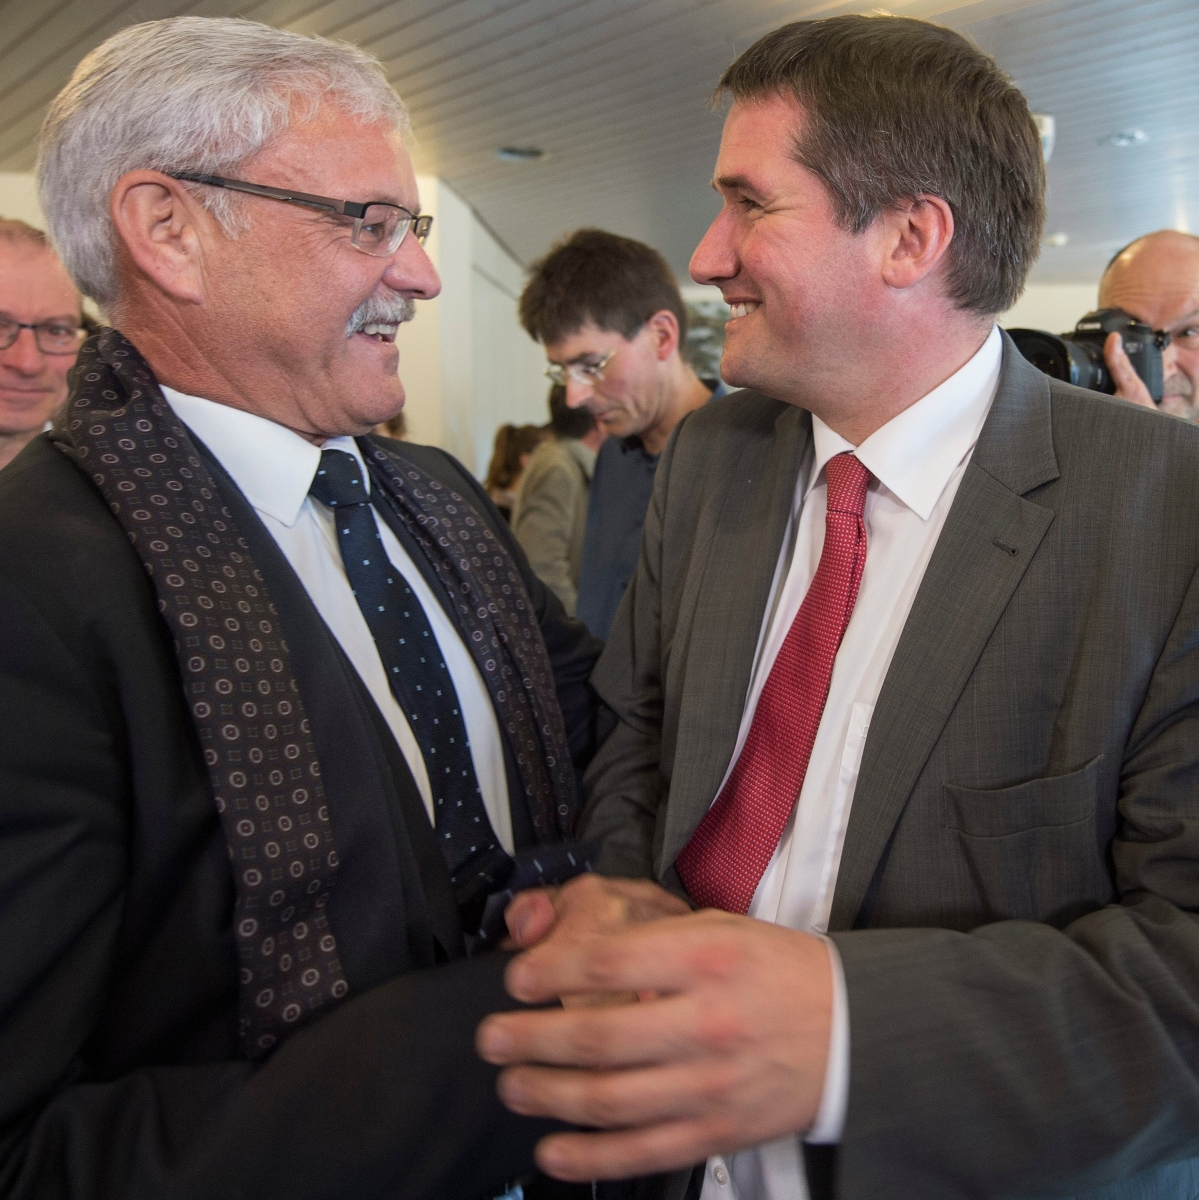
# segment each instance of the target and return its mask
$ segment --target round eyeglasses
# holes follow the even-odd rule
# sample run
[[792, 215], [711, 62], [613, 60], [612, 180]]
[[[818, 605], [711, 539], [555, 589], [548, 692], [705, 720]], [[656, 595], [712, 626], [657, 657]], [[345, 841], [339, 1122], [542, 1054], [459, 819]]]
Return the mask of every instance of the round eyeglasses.
[[22, 323], [0, 315], [0, 350], [8, 349], [15, 343], [22, 329], [30, 329], [33, 333], [36, 346], [41, 353], [48, 355], [70, 355], [77, 353], [85, 331], [78, 325], [66, 322], [52, 321], [37, 323]]
[[605, 370], [617, 352], [615, 348], [597, 362], [582, 361], [563, 364], [550, 362], [543, 373], [556, 385], [565, 386], [569, 377], [579, 383], [590, 386], [603, 380]]
[[374, 257], [389, 257], [397, 251], [410, 229], [419, 245], [425, 245], [434, 219], [431, 215], [416, 215], [401, 206], [383, 202], [357, 202], [326, 197], [195, 172], [167, 172], [170, 177], [183, 181], [218, 187], [325, 211], [350, 218], [353, 222], [350, 243], [354, 248]]

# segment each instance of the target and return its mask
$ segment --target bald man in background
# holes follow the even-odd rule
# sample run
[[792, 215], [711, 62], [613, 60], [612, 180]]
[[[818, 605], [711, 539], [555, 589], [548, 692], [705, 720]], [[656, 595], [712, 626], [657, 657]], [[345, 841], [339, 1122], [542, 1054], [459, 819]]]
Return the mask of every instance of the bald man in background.
[[22, 221], [0, 218], [0, 468], [6, 467], [45, 426], [67, 397], [67, 374], [74, 363], [80, 343], [81, 297], [42, 232]]
[[1165, 229], [1141, 237], [1119, 252], [1106, 269], [1099, 288], [1099, 308], [1119, 307], [1155, 329], [1170, 332], [1171, 343], [1163, 352], [1164, 391], [1160, 405], [1154, 403], [1144, 383], [1133, 370], [1116, 332], [1108, 336], [1104, 355], [1117, 388], [1117, 396], [1199, 423], [1199, 236]]

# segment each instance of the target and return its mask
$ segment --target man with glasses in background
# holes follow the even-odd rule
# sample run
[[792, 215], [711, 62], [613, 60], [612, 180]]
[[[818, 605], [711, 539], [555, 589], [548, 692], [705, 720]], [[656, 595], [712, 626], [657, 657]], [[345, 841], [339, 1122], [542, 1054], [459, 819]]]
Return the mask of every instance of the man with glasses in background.
[[1199, 236], [1172, 230], [1161, 230], [1140, 237], [1118, 252], [1107, 266], [1099, 286], [1099, 307], [1121, 308], [1153, 328], [1170, 334], [1170, 342], [1162, 351], [1164, 384], [1161, 405], [1155, 403], [1127, 357], [1118, 334], [1110, 334], [1105, 345], [1105, 358], [1120, 397], [1194, 422], [1199, 421]]
[[642, 530], [659, 458], [672, 431], [685, 416], [725, 390], [719, 380], [701, 381], [684, 357], [688, 317], [674, 277], [662, 256], [647, 245], [599, 230], [587, 229], [574, 233], [533, 266], [520, 302], [520, 317], [525, 330], [546, 348], [548, 378], [565, 387], [569, 407], [587, 407], [608, 439], [598, 453], [591, 489], [578, 590], [577, 615], [597, 637], [606, 638], [623, 594], [636, 571]]
[[[506, 898], [524, 886], [586, 869], [589, 850], [573, 842], [576, 767], [588, 758], [595, 705], [586, 681], [601, 646], [540, 582], [477, 482], [443, 451], [367, 435], [403, 406], [395, 332], [441, 285], [421, 243], [429, 230], [404, 142], [408, 116], [375, 60], [355, 48], [243, 21], [187, 17], [127, 27], [87, 56], [48, 110], [38, 180], [49, 229], [71, 279], [104, 308], [112, 327], [83, 345], [60, 434], [36, 440], [0, 480], [0, 946], [0, 1195], [29, 1196], [489, 1199], [530, 1174], [538, 1123], [508, 1115], [472, 1045], [478, 1019], [504, 1004], [496, 942]], [[77, 336], [78, 297], [64, 282], [48, 309], [14, 309], [21, 351]]]
[[41, 231], [22, 221], [0, 218], [0, 468], [6, 467], [39, 432], [43, 431], [67, 397], [67, 374], [74, 363], [81, 341], [81, 301], [77, 290]]

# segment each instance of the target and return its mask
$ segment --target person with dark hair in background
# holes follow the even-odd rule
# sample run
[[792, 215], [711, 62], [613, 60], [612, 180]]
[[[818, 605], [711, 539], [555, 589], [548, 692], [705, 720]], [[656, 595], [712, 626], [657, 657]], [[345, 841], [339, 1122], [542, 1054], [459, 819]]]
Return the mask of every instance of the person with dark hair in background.
[[1045, 180], [1039, 137], [1025, 98], [992, 60], [953, 30], [882, 14], [797, 22], [764, 36], [721, 79], [731, 98], [713, 180], [724, 204], [691, 260], [694, 279], [719, 286], [731, 307], [721, 375], [745, 389], [689, 415], [662, 456], [637, 571], [592, 681], [620, 721], [588, 771], [583, 830], [604, 840], [603, 872], [657, 881], [592, 880], [516, 899], [508, 923], [523, 946], [549, 936], [508, 967], [508, 987], [525, 1002], [584, 992], [641, 1001], [491, 1016], [479, 1040], [488, 1061], [512, 1064], [499, 1086], [513, 1109], [602, 1128], [553, 1135], [538, 1148], [541, 1165], [563, 1178], [615, 1177], [673, 1168], [664, 1195], [712, 1200], [955, 1200], [966, 1197], [1180, 1200], [1199, 1191], [1199, 428], [1043, 376], [994, 324], [1018, 297], [1041, 241]]
[[511, 521], [513, 533], [524, 549], [534, 572], [555, 592], [570, 615], [575, 615], [580, 567], [583, 554], [590, 484], [598, 452], [606, 437], [587, 408], [569, 408], [566, 403], [564, 386], [554, 383], [548, 396], [552, 436], [540, 444], [530, 457], [519, 484]]
[[521, 476], [537, 446], [551, 436], [545, 427], [533, 425], [517, 426], [509, 423], [501, 426], [496, 431], [492, 456], [484, 482], [485, 490], [505, 520], [510, 523]]
[[1139, 237], [1116, 254], [1106, 268], [1099, 287], [1099, 307], [1121, 308], [1154, 329], [1170, 333], [1170, 341], [1163, 351], [1163, 393], [1160, 405], [1154, 403], [1145, 385], [1130, 363], [1117, 333], [1110, 334], [1104, 348], [1105, 359], [1120, 397], [1199, 423], [1199, 236], [1172, 230], [1162, 230]]
[[688, 316], [672, 272], [660, 253], [639, 242], [593, 228], [573, 233], [534, 265], [520, 301], [520, 320], [529, 335], [544, 345], [549, 364], [546, 374], [564, 388], [567, 406], [587, 408], [608, 440], [598, 455], [590, 490], [586, 533], [578, 586], [578, 615], [597, 636], [606, 638], [618, 606], [637, 565], [642, 530], [659, 458], [673, 429], [688, 414], [725, 390], [719, 381], [701, 381], [684, 358]]
[[10, 463], [38, 433], [42, 432], [66, 401], [68, 373], [75, 361], [82, 338], [81, 296], [42, 232], [20, 220], [0, 218], [0, 469]]

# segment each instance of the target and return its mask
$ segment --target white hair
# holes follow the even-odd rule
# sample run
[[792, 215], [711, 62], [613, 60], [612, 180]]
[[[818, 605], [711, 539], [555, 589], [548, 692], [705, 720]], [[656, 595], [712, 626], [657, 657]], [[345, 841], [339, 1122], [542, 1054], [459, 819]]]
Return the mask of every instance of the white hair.
[[[285, 31], [247, 20], [185, 16], [138, 24], [119, 31], [85, 57], [50, 106], [41, 133], [37, 171], [40, 200], [54, 247], [81, 291], [108, 308], [118, 299], [114, 230], [109, 211], [109, 197], [118, 179], [131, 170], [186, 171], [233, 177], [244, 162], [286, 131], [292, 121], [309, 120], [325, 98], [367, 123], [387, 123], [405, 136], [409, 130], [408, 114], [375, 58], [351, 44]], [[235, 198], [221, 188], [189, 185], [226, 232], [234, 237], [240, 228]]]

